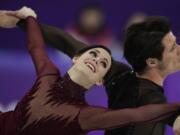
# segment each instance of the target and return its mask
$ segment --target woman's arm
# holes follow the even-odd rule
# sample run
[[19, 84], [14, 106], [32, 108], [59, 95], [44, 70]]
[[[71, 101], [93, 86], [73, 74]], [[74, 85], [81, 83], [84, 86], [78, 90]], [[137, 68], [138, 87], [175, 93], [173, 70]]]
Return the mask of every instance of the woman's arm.
[[28, 47], [27, 45], [30, 54], [33, 60], [36, 70], [37, 76], [41, 76], [47, 74], [56, 74], [58, 73], [58, 69], [56, 67], [50, 60], [48, 57], [46, 50], [45, 52], [44, 41], [41, 32], [41, 31], [37, 22], [33, 17], [29, 17], [26, 19], [27, 25], [27, 31]]
[[[166, 102], [166, 99], [164, 95], [162, 94], [164, 93], [160, 93], [154, 90], [149, 88], [150, 89], [147, 89], [143, 90], [143, 94], [141, 91], [141, 95], [139, 99], [139, 103], [141, 103], [140, 106], [148, 104], [161, 104]], [[172, 116], [167, 118], [162, 121], [162, 123], [167, 124], [170, 126], [172, 126], [174, 122], [174, 120], [178, 117], [179, 113], [178, 111], [177, 113]]]
[[[40, 28], [41, 28], [44, 39], [46, 43], [68, 55], [68, 56], [72, 58], [78, 50], [79, 50], [87, 46], [87, 45], [77, 40], [67, 33], [60, 29], [55, 27], [43, 24], [40, 24]], [[24, 7], [19, 10], [15, 11], [0, 11], [0, 17], [4, 19], [1, 19], [0, 22], [0, 27], [7, 28], [14, 28], [16, 25], [25, 30], [26, 30], [26, 21], [22, 19], [25, 16], [31, 16], [36, 17], [36, 16], [35, 12], [31, 9], [26, 7]]]
[[156, 104], [148, 105], [133, 109], [126, 109], [110, 110], [102, 108], [94, 107], [89, 107], [82, 109], [79, 118], [80, 124], [83, 130], [88, 130], [107, 129], [120, 127], [131, 123], [147, 123], [151, 122], [160, 121], [166, 118], [171, 116], [176, 113], [180, 110], [180, 104], [178, 103], [176, 104]]

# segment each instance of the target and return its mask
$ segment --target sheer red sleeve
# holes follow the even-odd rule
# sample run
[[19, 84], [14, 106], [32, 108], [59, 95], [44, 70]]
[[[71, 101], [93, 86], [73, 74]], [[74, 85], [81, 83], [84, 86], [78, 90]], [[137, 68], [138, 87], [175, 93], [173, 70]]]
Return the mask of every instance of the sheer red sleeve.
[[45, 52], [44, 42], [41, 31], [40, 30], [39, 26], [36, 20], [32, 17], [29, 17], [26, 19], [27, 23], [27, 28], [28, 34], [27, 32], [28, 45], [28, 49], [33, 60], [36, 70], [37, 76], [41, 76], [47, 74], [56, 74], [58, 73], [58, 69], [56, 67], [50, 60], [48, 57], [46, 50]]
[[178, 104], [154, 104], [148, 105], [133, 109], [127, 109], [109, 110], [104, 108], [92, 107], [87, 107], [81, 110], [80, 116], [79, 119], [82, 129], [87, 130], [107, 129], [120, 127], [131, 123], [147, 123], [151, 122], [160, 121], [166, 118], [171, 116], [179, 111], [180, 107], [180, 104], [176, 103]]

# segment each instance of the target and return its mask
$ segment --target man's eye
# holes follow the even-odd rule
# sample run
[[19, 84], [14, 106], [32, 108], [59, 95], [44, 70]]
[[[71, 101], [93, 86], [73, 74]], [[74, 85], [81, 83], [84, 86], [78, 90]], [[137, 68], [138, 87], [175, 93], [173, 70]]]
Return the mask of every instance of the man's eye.
[[95, 57], [97, 56], [97, 53], [93, 51], [91, 51], [90, 54]]
[[107, 66], [107, 64], [106, 63], [102, 61], [103, 62], [100, 62], [105, 69]]

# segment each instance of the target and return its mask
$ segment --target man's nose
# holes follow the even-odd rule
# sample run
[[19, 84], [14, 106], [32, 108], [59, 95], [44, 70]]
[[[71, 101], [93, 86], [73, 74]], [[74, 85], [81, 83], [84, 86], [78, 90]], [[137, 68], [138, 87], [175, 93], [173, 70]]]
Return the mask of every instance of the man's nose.
[[180, 45], [178, 43], [177, 48], [177, 54], [180, 55]]

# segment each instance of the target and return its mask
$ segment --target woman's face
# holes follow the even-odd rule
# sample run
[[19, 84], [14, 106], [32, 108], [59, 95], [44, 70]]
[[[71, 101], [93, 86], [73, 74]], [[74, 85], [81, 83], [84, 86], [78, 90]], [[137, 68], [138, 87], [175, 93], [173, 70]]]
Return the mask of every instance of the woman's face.
[[73, 59], [74, 64], [73, 67], [74, 68], [84, 74], [87, 78], [88, 79], [95, 83], [93, 84], [98, 84], [99, 81], [100, 85], [103, 81], [103, 78], [106, 74], [110, 68], [111, 66], [111, 56], [105, 49], [101, 48], [92, 48], [94, 49], [90, 49], [82, 54], [81, 56], [75, 57]]

